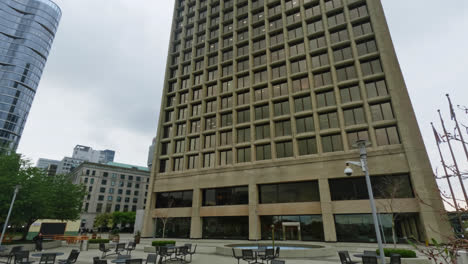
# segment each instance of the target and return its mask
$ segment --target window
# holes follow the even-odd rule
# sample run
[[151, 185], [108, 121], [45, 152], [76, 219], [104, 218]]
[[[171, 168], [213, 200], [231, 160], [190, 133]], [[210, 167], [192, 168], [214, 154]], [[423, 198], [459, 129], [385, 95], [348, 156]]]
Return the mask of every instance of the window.
[[206, 104], [206, 111], [205, 111], [206, 113], [215, 112], [217, 107], [216, 100], [212, 100], [214, 101], [207, 101]]
[[177, 127], [177, 136], [181, 136], [185, 135], [186, 131], [185, 133], [186, 129], [186, 124], [184, 123], [182, 124], [178, 124]]
[[287, 101], [285, 101], [274, 103], [274, 112], [275, 116], [277, 116], [286, 115], [290, 113], [289, 108], [289, 101], [285, 100]]
[[169, 168], [169, 164], [168, 160], [160, 160], [159, 168], [159, 172], [162, 173], [166, 172], [166, 170], [167, 172]]
[[333, 90], [331, 91], [319, 93], [317, 95], [317, 105], [319, 108], [322, 107], [332, 106], [336, 105], [336, 104], [334, 92]]
[[366, 22], [358, 24], [357, 24], [353, 26], [353, 30], [355, 37], [358, 37], [364, 35], [373, 33], [373, 30], [370, 22]]
[[214, 206], [231, 205], [248, 204], [248, 186], [243, 186], [239, 187], [233, 187], [210, 189], [206, 189], [202, 190], [203, 201], [202, 202], [202, 206]]
[[392, 110], [391, 103], [389, 102], [385, 102], [387, 103], [383, 103], [372, 105], [370, 105], [370, 108], [372, 116], [373, 121], [390, 120], [394, 119], [393, 111]]
[[285, 82], [281, 83], [273, 84], [273, 91], [274, 97], [276, 97], [286, 95], [288, 94], [288, 87], [287, 82]]
[[309, 45], [311, 50], [314, 50], [319, 49], [325, 47], [326, 47], [326, 43], [325, 36], [321, 35], [323, 36], [318, 36], [310, 39]]
[[220, 133], [220, 145], [222, 146], [227, 145], [231, 145], [232, 143], [232, 131], [225, 131]]
[[342, 29], [336, 31], [330, 32], [330, 39], [332, 44], [333, 44], [344, 41], [349, 40], [349, 35], [347, 29]]
[[[226, 77], [227, 76], [232, 75], [233, 71], [233, 67], [232, 64], [228, 64], [230, 65], [226, 65], [222, 67], [222, 77]], [[224, 60], [224, 57], [223, 58]]]
[[342, 139], [340, 134], [336, 134], [336, 135], [323, 136], [322, 138], [322, 142], [323, 152], [329, 152], [342, 151], [343, 149]]
[[221, 117], [221, 127], [231, 126], [232, 124], [232, 113], [225, 113], [227, 114], [222, 114]]
[[[296, 92], [305, 90], [309, 89], [309, 81], [307, 77], [303, 77], [305, 78], [295, 79], [292, 80], [293, 91]], [[330, 81], [331, 83], [331, 78]]]
[[361, 56], [371, 53], [377, 52], [377, 46], [375, 40], [371, 39], [373, 40], [368, 40], [357, 44], [358, 55]]
[[257, 125], [255, 128], [255, 132], [256, 138], [257, 140], [269, 138], [270, 136], [270, 128], [269, 124], [266, 124], [262, 125]]
[[221, 100], [221, 109], [225, 109], [233, 107], [232, 106], [232, 96], [227, 96], [229, 97], [222, 97]]
[[184, 153], [185, 151], [185, 140], [177, 140], [179, 141], [175, 141], [175, 153]]
[[311, 57], [312, 63], [312, 67], [314, 68], [329, 65], [329, 62], [328, 53], [324, 52], [326, 53], [318, 54], [316, 55]]
[[290, 40], [297, 38], [301, 38], [303, 37], [303, 33], [302, 24], [301, 26], [294, 28], [288, 30], [288, 36]]
[[[249, 233], [248, 227], [249, 225], [249, 216], [221, 216], [219, 217], [202, 217], [202, 229], [203, 239], [237, 239], [244, 240], [248, 239]], [[190, 227], [190, 218], [188, 218], [188, 227]]]
[[208, 81], [210, 81], [214, 80], [218, 78], [218, 71], [217, 69], [213, 69], [213, 70], [208, 71]]
[[201, 121], [199, 120], [193, 120], [195, 121], [191, 121], [191, 133], [198, 133], [200, 130]]
[[249, 61], [247, 60], [241, 60], [237, 62], [237, 72], [240, 72], [245, 71], [249, 69]]
[[205, 139], [204, 146], [205, 149], [209, 148], [213, 148], [215, 147], [215, 143], [216, 139], [214, 134], [209, 134], [211, 135], [205, 135]]
[[273, 46], [284, 43], [284, 34], [282, 33], [276, 33], [278, 34], [271, 35], [270, 38], [270, 46]]
[[374, 60], [363, 62], [361, 62], [361, 68], [364, 76], [367, 76], [375, 74], [382, 73], [383, 71], [381, 64], [380, 59], [376, 59]]
[[279, 2], [278, 4], [269, 8], [268, 13], [268, 14], [270, 17], [275, 15], [277, 14], [281, 14], [282, 8], [281, 9], [281, 5]]
[[281, 183], [271, 184], [259, 185], [259, 204], [280, 203], [286, 203], [309, 202], [320, 201], [318, 181], [309, 181], [305, 182]]
[[263, 24], [261, 25], [260, 25], [253, 27], [253, 36], [255, 36], [264, 35], [266, 31], [265, 29], [265, 25]]
[[350, 87], [346, 87], [340, 88], [340, 92], [341, 98], [342, 103], [349, 103], [347, 102], [357, 101], [361, 100], [360, 90], [359, 86], [348, 86]]
[[218, 56], [216, 55], [214, 56], [212, 56], [208, 57], [208, 66], [212, 66], [217, 64], [218, 62]]
[[272, 68], [272, 79], [276, 79], [278, 78], [285, 77], [287, 72], [286, 71], [286, 65], [282, 64], [284, 65], [277, 66]]
[[327, 85], [331, 85], [332, 83], [331, 75], [330, 71], [326, 71], [326, 72], [317, 73], [314, 75], [315, 87], [325, 86]]
[[250, 82], [249, 75], [245, 75], [245, 76], [238, 77], [238, 88], [245, 88], [250, 86]]
[[304, 139], [299, 139], [298, 141], [299, 155], [307, 155], [316, 154], [317, 152], [316, 139], [314, 138], [306, 138]]
[[349, 146], [351, 148], [353, 148], [353, 144], [354, 144], [359, 140], [364, 140], [369, 142], [369, 134], [367, 130], [362, 130], [360, 131], [348, 132], [347, 134]]
[[255, 90], [254, 95], [255, 93], [255, 101], [259, 101], [264, 100], [269, 98], [268, 93], [268, 88], [266, 87], [262, 87], [264, 88], [259, 88]]
[[277, 18], [279, 19], [272, 20], [270, 21], [269, 26], [269, 31], [272, 31], [283, 27], [282, 18]]
[[237, 149], [237, 162], [239, 163], [250, 162], [251, 160], [251, 151], [250, 147], [245, 147], [247, 148], [241, 148]]
[[201, 98], [201, 89], [195, 89], [197, 90], [193, 90], [193, 97], [192, 95], [193, 100], [197, 100]]
[[348, 126], [357, 124], [361, 124], [366, 122], [366, 120], [363, 107], [356, 107], [358, 108], [347, 109], [342, 112], [344, 113], [345, 125]]
[[239, 110], [237, 113], [237, 122], [238, 124], [245, 123], [250, 121], [250, 110], [248, 109], [244, 110]]
[[262, 54], [260, 55], [256, 55], [254, 58], [254, 67], [256, 67], [266, 64], [267, 60], [266, 58], [266, 54]]
[[293, 155], [293, 150], [292, 141], [288, 141], [284, 142], [276, 143], [276, 146], [277, 158], [281, 158], [292, 157]]
[[283, 47], [282, 49], [278, 49], [278, 50], [271, 51], [271, 58], [272, 62], [275, 62], [276, 61], [285, 59], [285, 53]]
[[201, 113], [201, 104], [195, 104], [197, 105], [192, 105], [192, 114], [193, 118], [195, 116], [199, 116]]
[[319, 115], [320, 129], [324, 130], [325, 129], [334, 128], [338, 128], [339, 126], [337, 114], [337, 112], [331, 112], [329, 113], [321, 114]]
[[324, 30], [323, 23], [321, 19], [310, 22], [310, 23], [307, 24], [307, 31], [309, 35], [312, 34], [316, 34], [314, 33], [320, 32]]
[[247, 142], [250, 141], [250, 128], [244, 128], [242, 129], [238, 129], [237, 132], [237, 143]]
[[190, 151], [194, 151], [199, 149], [199, 139], [200, 141], [199, 137], [193, 137], [195, 138], [190, 138], [189, 141], [189, 149]]
[[257, 40], [253, 42], [253, 51], [257, 51], [263, 49], [265, 49], [266, 45], [266, 43], [265, 39], [259, 39], [261, 40]]
[[261, 82], [266, 82], [267, 80], [267, 72], [266, 70], [262, 70], [264, 71], [254, 72], [254, 84], [263, 83]]
[[368, 12], [367, 7], [364, 3], [363, 5], [355, 7], [351, 9], [350, 9], [349, 13], [350, 15], [350, 19], [353, 20], [359, 18], [368, 16]]
[[231, 165], [233, 163], [232, 158], [232, 150], [226, 150], [224, 151], [220, 151], [220, 159], [219, 164], [220, 166]]
[[[223, 62], [229, 60], [231, 60], [233, 57], [233, 53], [232, 49], [223, 52], [222, 57]], [[229, 75], [232, 74], [233, 69], [231, 64], [227, 66], [223, 67], [223, 76]]]
[[203, 167], [206, 168], [210, 168], [214, 167], [215, 163], [215, 153], [213, 152], [211, 153], [204, 153], [203, 156]]
[[286, 17], [287, 23], [288, 25], [296, 23], [301, 22], [301, 16], [300, 11], [296, 11], [298, 12], [291, 14]]
[[180, 158], [174, 158], [173, 161], [173, 171], [181, 171], [183, 168], [183, 157], [178, 157]]
[[338, 62], [346, 60], [351, 59], [353, 58], [352, 51], [350, 46], [346, 46], [348, 47], [338, 48], [340, 49], [335, 49], [333, 52], [335, 62]]
[[181, 108], [179, 109], [178, 118], [179, 120], [184, 119], [188, 118], [187, 117], [187, 107], [183, 107], [185, 108]]
[[289, 120], [285, 120], [287, 121], [283, 121], [275, 122], [275, 136], [278, 137], [283, 136], [287, 136], [291, 135], [291, 121]]
[[256, 146], [256, 160], [258, 161], [263, 160], [267, 160], [271, 159], [271, 145], [269, 144], [265, 144], [267, 145], [260, 145]]
[[188, 207], [192, 207], [193, 192], [192, 190], [189, 190], [185, 191], [165, 192], [157, 193], [156, 196], [156, 208], [169, 208]]
[[216, 86], [214, 85], [209, 85], [211, 86], [207, 86], [207, 96], [213, 96], [217, 94], [216, 90]]
[[294, 100], [295, 111], [296, 113], [298, 112], [310, 110], [312, 109], [312, 106], [310, 96], [304, 96], [306, 97], [302, 97], [296, 98]]
[[328, 17], [328, 26], [331, 27], [332, 27], [346, 23], [345, 22], [345, 20], [344, 13], [340, 12], [342, 13], [335, 14]]
[[379, 128], [375, 130], [377, 141], [377, 145], [381, 146], [385, 145], [400, 144], [399, 133], [398, 135], [397, 127], [395, 126], [388, 126], [390, 127]]
[[237, 96], [237, 105], [241, 105], [248, 104], [250, 101], [250, 97], [249, 92], [245, 92], [243, 93], [239, 93]]
[[337, 73], [337, 77], [339, 82], [348, 80], [352, 79], [357, 78], [356, 70], [354, 65], [350, 65], [352, 66], [341, 67], [336, 69]]
[[377, 80], [379, 81], [374, 81], [366, 83], [366, 87], [367, 93], [369, 98], [388, 95], [388, 93], [385, 80]]
[[311, 17], [320, 15], [321, 13], [320, 3], [318, 2], [312, 5], [313, 6], [306, 7], [305, 12], [306, 19]]
[[302, 60], [291, 62], [291, 68], [292, 74], [299, 73], [299, 72], [303, 72], [307, 71], [307, 64], [305, 59]]
[[260, 120], [262, 119], [269, 118], [269, 109], [268, 105], [262, 105], [264, 106], [259, 106], [255, 107], [255, 120]]
[[205, 120], [205, 130], [215, 129], [216, 127], [216, 117], [207, 117]]
[[165, 122], [170, 122], [172, 121], [173, 111], [166, 111], [165, 114]]
[[325, 8], [327, 11], [332, 9], [337, 8], [342, 6], [341, 0], [325, 0]]
[[249, 50], [249, 47], [247, 43], [246, 45], [238, 46], [237, 53], [238, 56], [243, 56], [248, 54]]
[[304, 117], [296, 118], [296, 123], [297, 133], [299, 134], [301, 133], [312, 132], [315, 130], [314, 125], [314, 121], [313, 116], [308, 116]]

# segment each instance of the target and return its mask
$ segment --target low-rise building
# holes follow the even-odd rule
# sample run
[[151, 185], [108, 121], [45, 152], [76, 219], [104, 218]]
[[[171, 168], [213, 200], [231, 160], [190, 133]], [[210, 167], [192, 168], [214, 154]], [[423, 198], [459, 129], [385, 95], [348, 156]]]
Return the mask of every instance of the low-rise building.
[[112, 162], [105, 164], [87, 162], [83, 162], [71, 172], [72, 178], [74, 184], [83, 184], [88, 192], [83, 203], [83, 212], [81, 215], [81, 228], [93, 229], [95, 216], [102, 213], [111, 213], [115, 211], [136, 211], [145, 207], [146, 199], [150, 176], [148, 168], [144, 167]]

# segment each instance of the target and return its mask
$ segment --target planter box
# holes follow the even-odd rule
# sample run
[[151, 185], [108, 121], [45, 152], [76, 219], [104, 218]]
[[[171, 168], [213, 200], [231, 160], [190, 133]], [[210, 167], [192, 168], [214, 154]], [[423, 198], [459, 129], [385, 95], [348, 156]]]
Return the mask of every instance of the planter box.
[[[98, 249], [99, 247], [99, 243], [89, 243], [88, 245], [88, 249]], [[110, 248], [110, 243], [105, 243], [106, 248]]]

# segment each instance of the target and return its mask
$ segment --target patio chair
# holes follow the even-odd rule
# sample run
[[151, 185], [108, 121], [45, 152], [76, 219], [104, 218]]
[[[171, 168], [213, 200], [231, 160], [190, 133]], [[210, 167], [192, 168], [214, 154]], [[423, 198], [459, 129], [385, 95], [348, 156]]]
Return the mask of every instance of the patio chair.
[[136, 246], [136, 243], [134, 242], [129, 242], [127, 247], [124, 249], [127, 251], [127, 255], [131, 255], [131, 251], [135, 250]]
[[25, 251], [21, 250], [14, 253], [14, 264], [30, 264], [35, 262], [33, 261], [29, 261], [29, 251]]
[[242, 260], [243, 260], [250, 264], [250, 263], [255, 262], [256, 262], [256, 259], [252, 250], [251, 250], [246, 249], [242, 250]]
[[148, 256], [147, 256], [145, 264], [156, 264], [157, 262], [157, 254], [148, 254]]
[[338, 252], [340, 259], [341, 263], [344, 264], [356, 264], [360, 262], [352, 261], [351, 259], [348, 251], [340, 251]]
[[377, 255], [376, 251], [372, 251], [364, 250], [364, 252], [363, 252], [365, 256], [377, 256]]
[[58, 263], [61, 264], [72, 264], [76, 262], [80, 253], [78, 250], [74, 249], [70, 252], [70, 254], [67, 259], [62, 259], [58, 260]]
[[378, 264], [377, 260], [377, 256], [368, 256], [364, 255], [362, 258], [363, 264]]
[[233, 248], [232, 247], [233, 257], [237, 259], [238, 263], [239, 264], [240, 263], [240, 259], [242, 259], [242, 256], [240, 256], [236, 255], [235, 249]]
[[190, 251], [192, 247], [192, 244], [191, 243], [187, 243], [183, 245], [186, 246], [188, 249]]
[[121, 251], [122, 252], [126, 250], [125, 243], [118, 243], [115, 248], [115, 252], [113, 254], [121, 255]]
[[267, 246], [263, 246], [257, 245], [257, 250], [258, 248], [257, 255], [258, 256], [264, 256], [265, 254], [265, 252], [267, 248]]
[[262, 260], [262, 264], [264, 260], [265, 261], [268, 263], [268, 262], [273, 260], [275, 257], [275, 252], [273, 248], [269, 249], [268, 248], [265, 250], [265, 254], [261, 255], [260, 258]]
[[55, 263], [56, 255], [55, 253], [42, 253], [40, 259], [39, 264], [53, 264]]
[[100, 257], [97, 257], [93, 258], [93, 264], [107, 264], [107, 260], [101, 259], [98, 258]]
[[99, 250], [100, 252], [101, 250], [102, 254], [101, 258], [105, 258], [107, 255], [107, 253], [111, 251], [110, 249], [106, 248], [105, 244], [103, 243], [99, 243]]
[[16, 252], [21, 251], [23, 247], [21, 246], [15, 246], [11, 248], [10, 252], [4, 255], [1, 255], [1, 257], [6, 257], [7, 259], [6, 264], [11, 264], [11, 261], [14, 260], [14, 256]]
[[397, 254], [391, 254], [390, 259], [390, 264], [401, 264], [401, 255]]
[[270, 264], [285, 264], [285, 261], [283, 260], [272, 260]]
[[144, 259], [127, 259], [125, 262], [125, 264], [142, 264], [143, 260]]
[[170, 258], [172, 254], [168, 252], [168, 248], [164, 246], [160, 246], [158, 249], [159, 261], [159, 263], [161, 263], [165, 261], [165, 259]]
[[93, 264], [98, 264], [99, 258], [100, 257], [93, 257]]
[[280, 254], [280, 247], [276, 247], [275, 256], [275, 258], [278, 258]]
[[183, 260], [185, 263], [186, 257], [188, 254], [188, 248], [185, 246], [181, 247], [180, 247], [176, 249], [175, 257], [178, 259]]
[[194, 249], [193, 250], [192, 252], [190, 249], [189, 249], [187, 253], [190, 255], [190, 259], [189, 262], [192, 262], [192, 256], [197, 253], [196, 252], [197, 245], [195, 245]]

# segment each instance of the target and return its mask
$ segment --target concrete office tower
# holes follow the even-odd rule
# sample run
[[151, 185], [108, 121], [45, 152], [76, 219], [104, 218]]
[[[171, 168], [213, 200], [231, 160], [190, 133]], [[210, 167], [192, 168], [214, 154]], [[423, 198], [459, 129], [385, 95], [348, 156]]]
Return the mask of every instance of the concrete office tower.
[[88, 146], [78, 145], [77, 144], [74, 148], [72, 158], [91, 162], [100, 163], [105, 163], [112, 162], [114, 161], [115, 151], [111, 150], [95, 150]]
[[0, 5], [0, 129], [0, 149], [16, 150], [44, 68], [61, 16], [61, 10], [56, 4], [49, 0], [1, 0]]
[[358, 167], [350, 178], [343, 174], [346, 160], [359, 160], [358, 151], [351, 146], [359, 139], [369, 140], [369, 167], [382, 226], [387, 242], [391, 241], [392, 216], [396, 216], [396, 232], [399, 239], [412, 236], [422, 241], [428, 238], [443, 240], [443, 235], [451, 232], [449, 225], [441, 213], [443, 206], [393, 46], [380, 0], [176, 0], [161, 112], [158, 129], [156, 158], [153, 167], [143, 232], [145, 236], [160, 235], [162, 230], [158, 217], [171, 217], [165, 235], [173, 237], [248, 239], [270, 239], [272, 224], [278, 240], [302, 240], [375, 242], [375, 235], [364, 176]]
[[57, 160], [47, 159], [43, 158], [39, 158], [36, 165], [37, 168], [40, 168], [46, 171], [49, 176], [53, 176], [56, 175], [61, 163], [61, 161]]
[[147, 164], [148, 168], [151, 168], [152, 166], [153, 161], [154, 157], [155, 148], [156, 144], [156, 138], [157, 137], [153, 138], [152, 143], [149, 148], [148, 151], [148, 155]]

